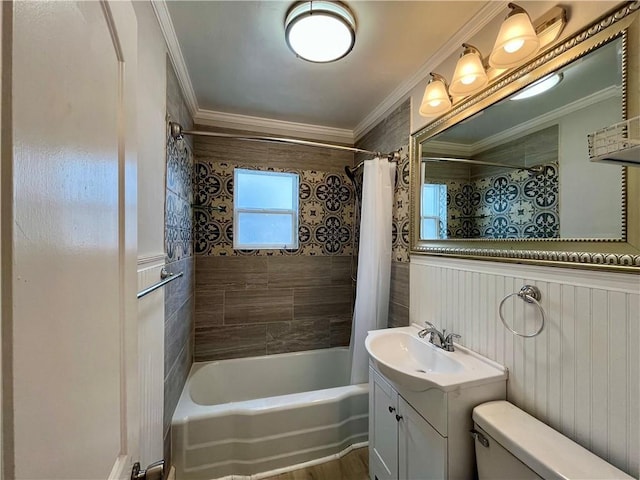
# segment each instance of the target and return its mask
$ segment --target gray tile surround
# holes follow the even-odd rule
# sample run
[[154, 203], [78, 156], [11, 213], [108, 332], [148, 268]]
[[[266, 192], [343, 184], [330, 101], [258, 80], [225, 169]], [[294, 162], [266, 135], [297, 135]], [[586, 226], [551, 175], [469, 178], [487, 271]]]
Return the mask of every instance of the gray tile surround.
[[[352, 255], [302, 255], [298, 254], [230, 256], [227, 251], [196, 255], [195, 345], [195, 361], [203, 361], [345, 345], [349, 344], [354, 293], [351, 275], [355, 263]], [[263, 145], [222, 140], [198, 139], [194, 147], [195, 161], [213, 165], [219, 162], [245, 164], [259, 160], [261, 167], [305, 169], [341, 173], [353, 160], [345, 155], [296, 147]], [[399, 168], [394, 209], [394, 260], [389, 324], [408, 324], [408, 259], [407, 236], [408, 214], [408, 161], [407, 151]], [[362, 138], [357, 146], [373, 150], [390, 151], [408, 146], [410, 102], [406, 101]]]
[[[408, 149], [410, 133], [410, 100], [406, 100], [395, 110], [379, 123], [357, 142], [356, 147], [375, 151], [390, 152], [403, 148], [402, 160], [398, 166], [394, 197], [393, 222], [393, 258], [391, 270], [391, 284], [388, 323], [388, 327], [405, 326], [409, 324], [409, 241], [408, 237], [409, 227], [409, 166]], [[365, 155], [357, 154], [356, 163], [369, 157]]]
[[345, 345], [349, 342], [353, 296], [350, 256], [233, 257], [196, 256], [196, 292], [195, 361], [201, 361], [249, 356]]
[[[163, 422], [165, 462], [171, 465], [171, 419], [189, 372], [194, 357], [194, 320], [195, 260], [193, 256], [192, 226], [192, 190], [191, 186], [192, 168], [192, 139], [187, 138], [178, 142], [168, 139], [166, 163], [165, 240], [166, 268], [171, 273], [183, 272], [183, 276], [165, 286], [165, 320], [164, 343], [165, 348], [164, 381], [164, 415]], [[178, 122], [186, 129], [191, 128], [192, 123], [175, 74], [167, 57], [167, 117]]]
[[195, 331], [195, 361], [207, 361], [265, 355], [266, 351], [266, 338], [267, 324], [226, 326], [210, 325], [205, 318], [202, 324], [196, 324]]
[[267, 348], [267, 354], [287, 353], [291, 352], [325, 348], [330, 347], [330, 323], [324, 319], [318, 319], [318, 320], [272, 323], [267, 326], [266, 338]]
[[393, 261], [391, 267], [391, 278], [390, 299], [390, 303], [394, 303], [400, 306], [409, 308], [409, 263], [403, 262]]

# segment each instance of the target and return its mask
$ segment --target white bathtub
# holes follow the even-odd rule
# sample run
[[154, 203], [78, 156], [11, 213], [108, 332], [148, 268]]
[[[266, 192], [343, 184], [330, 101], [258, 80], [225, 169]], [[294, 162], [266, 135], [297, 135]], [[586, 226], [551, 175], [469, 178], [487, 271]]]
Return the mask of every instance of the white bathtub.
[[368, 384], [349, 385], [349, 352], [346, 347], [321, 350], [201, 363], [193, 365], [172, 420], [172, 457], [178, 480], [206, 480], [229, 476], [236, 478], [260, 478], [321, 459], [334, 458], [367, 441], [368, 435]]

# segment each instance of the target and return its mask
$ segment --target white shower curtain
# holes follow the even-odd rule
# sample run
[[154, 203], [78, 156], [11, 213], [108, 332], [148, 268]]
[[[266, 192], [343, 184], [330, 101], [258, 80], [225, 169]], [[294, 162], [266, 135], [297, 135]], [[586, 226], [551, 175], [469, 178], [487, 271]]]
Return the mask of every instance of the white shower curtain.
[[351, 364], [351, 384], [368, 383], [368, 356], [364, 344], [368, 330], [387, 328], [389, 297], [392, 242], [392, 219], [393, 193], [396, 165], [386, 159], [375, 158], [364, 163], [363, 186], [355, 305], [350, 344]]

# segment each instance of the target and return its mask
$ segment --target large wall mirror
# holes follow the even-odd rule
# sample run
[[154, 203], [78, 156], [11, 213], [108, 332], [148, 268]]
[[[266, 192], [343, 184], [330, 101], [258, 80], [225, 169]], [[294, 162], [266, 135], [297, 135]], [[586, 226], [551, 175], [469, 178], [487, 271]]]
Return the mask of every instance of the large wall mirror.
[[[635, 167], [589, 162], [587, 135], [639, 114], [636, 106], [629, 106], [629, 98], [638, 103], [638, 64], [629, 57], [638, 54], [637, 45], [629, 45], [630, 28], [639, 28], [638, 14], [628, 5], [516, 70], [499, 77], [480, 93], [455, 105], [452, 110], [412, 136], [411, 194], [412, 198], [412, 253], [463, 256], [530, 263], [560, 263], [566, 266], [608, 268], [640, 272], [640, 251], [635, 236], [637, 219], [632, 211], [639, 207], [635, 183], [640, 179]], [[535, 94], [543, 85], [552, 85], [547, 91]]]

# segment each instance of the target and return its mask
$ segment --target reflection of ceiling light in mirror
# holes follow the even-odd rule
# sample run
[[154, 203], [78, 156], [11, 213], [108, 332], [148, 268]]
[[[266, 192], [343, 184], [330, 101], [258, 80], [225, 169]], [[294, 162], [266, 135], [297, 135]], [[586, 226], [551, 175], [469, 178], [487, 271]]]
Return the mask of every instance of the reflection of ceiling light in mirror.
[[558, 84], [563, 78], [563, 73], [554, 73], [535, 82], [510, 98], [510, 100], [520, 100], [532, 97], [544, 93]]
[[352, 49], [355, 43], [355, 18], [347, 7], [337, 2], [315, 0], [296, 4], [287, 15], [285, 22], [285, 33], [287, 44], [296, 55], [305, 60], [317, 63], [325, 63], [337, 60], [347, 55]]
[[419, 111], [420, 115], [427, 117], [441, 114], [447, 111], [451, 106], [451, 99], [448, 93], [446, 81], [441, 75], [434, 73], [430, 73], [432, 78], [427, 85]]
[[502, 24], [493, 49], [489, 59], [489, 63], [493, 68], [500, 69], [511, 68], [516, 66], [539, 50], [540, 42], [532, 24], [529, 16], [525, 10], [516, 4], [510, 3], [507, 5], [511, 10], [507, 17]]
[[475, 93], [483, 88], [488, 82], [488, 78], [482, 60], [480, 51], [471, 45], [463, 44], [464, 50], [462, 55], [458, 61], [455, 70], [449, 90], [451, 95], [464, 96]]

